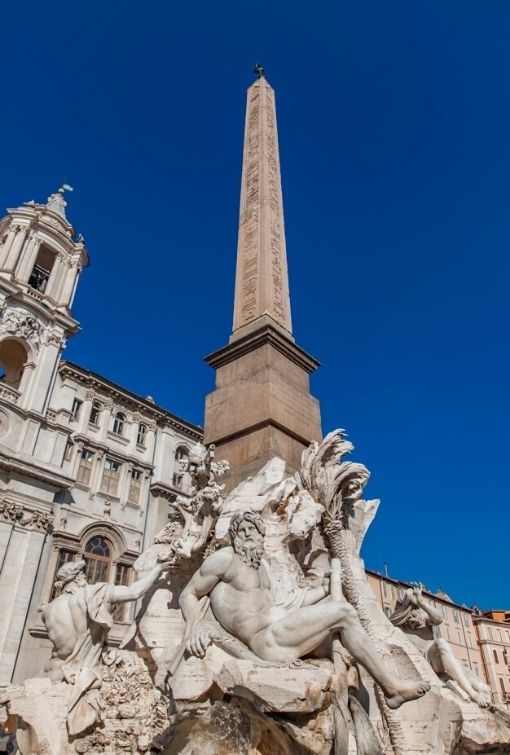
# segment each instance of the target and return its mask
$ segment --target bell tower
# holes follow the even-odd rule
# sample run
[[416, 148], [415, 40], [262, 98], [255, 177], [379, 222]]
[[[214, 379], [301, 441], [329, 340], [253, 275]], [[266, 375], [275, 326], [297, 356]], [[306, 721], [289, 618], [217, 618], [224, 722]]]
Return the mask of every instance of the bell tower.
[[65, 184], [42, 205], [30, 200], [20, 207], [8, 210], [8, 214], [0, 223], [0, 367], [3, 373], [0, 382], [0, 399], [16, 405], [18, 409], [42, 414], [46, 411], [60, 356], [68, 338], [80, 330], [77, 321], [72, 317], [71, 306], [81, 270], [88, 264], [88, 255], [81, 235], [76, 236], [73, 228], [66, 217], [64, 192], [72, 189]]
[[290, 471], [298, 470], [303, 449], [312, 441], [322, 439], [319, 401], [310, 394], [309, 376], [320, 363], [295, 343], [292, 328], [275, 101], [274, 91], [265, 78], [262, 68], [258, 63], [253, 71], [258, 75], [247, 93], [236, 274], [233, 331], [227, 345], [206, 357], [206, 362], [216, 370], [216, 390], [206, 397], [204, 444], [216, 443], [219, 456], [228, 460], [232, 471], [230, 478], [231, 485], [256, 472], [272, 457], [277, 456], [285, 460]]

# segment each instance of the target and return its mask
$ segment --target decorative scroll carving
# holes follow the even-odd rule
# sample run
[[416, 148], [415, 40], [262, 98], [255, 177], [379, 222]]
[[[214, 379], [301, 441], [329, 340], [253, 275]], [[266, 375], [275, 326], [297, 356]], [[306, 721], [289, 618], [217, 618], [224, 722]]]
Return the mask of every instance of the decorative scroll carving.
[[9, 523], [16, 524], [28, 529], [33, 529], [41, 531], [50, 531], [54, 519], [53, 515], [37, 511], [27, 509], [21, 505], [3, 499], [0, 503], [0, 518]]
[[28, 311], [21, 309], [8, 309], [3, 312], [2, 319], [0, 323], [0, 334], [14, 335], [21, 338], [39, 348], [42, 332], [42, 327], [39, 321]]

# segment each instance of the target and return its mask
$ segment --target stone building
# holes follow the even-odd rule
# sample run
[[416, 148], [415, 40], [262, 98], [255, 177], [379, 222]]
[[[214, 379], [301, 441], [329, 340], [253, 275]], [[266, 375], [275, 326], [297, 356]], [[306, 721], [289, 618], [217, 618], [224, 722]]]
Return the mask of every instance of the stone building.
[[[3, 602], [0, 617], [0, 681], [20, 680], [40, 669], [49, 655], [49, 645], [40, 616], [41, 607], [52, 598], [55, 571], [68, 560], [83, 556], [86, 560], [88, 581], [108, 581], [119, 584], [130, 583], [133, 563], [145, 545], [168, 521], [168, 503], [178, 492], [187, 493], [186, 459], [193, 444], [202, 439], [202, 429], [157, 406], [150, 397], [142, 398], [96, 374], [60, 359], [68, 338], [80, 331], [72, 312], [72, 302], [82, 269], [88, 265], [88, 255], [82, 235], [77, 235], [65, 215], [66, 204], [62, 191], [52, 195], [44, 205], [32, 201], [10, 211], [0, 223], [0, 422], [0, 593]], [[120, 609], [110, 640], [118, 643], [131, 616]]]
[[492, 688], [495, 702], [510, 704], [510, 610], [490, 610], [482, 613], [475, 611], [474, 622], [476, 628], [478, 641], [488, 682]]

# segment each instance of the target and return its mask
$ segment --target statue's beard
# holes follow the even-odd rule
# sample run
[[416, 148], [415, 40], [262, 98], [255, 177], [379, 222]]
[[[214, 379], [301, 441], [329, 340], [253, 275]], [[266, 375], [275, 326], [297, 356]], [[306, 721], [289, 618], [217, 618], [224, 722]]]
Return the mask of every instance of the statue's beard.
[[264, 550], [263, 543], [261, 542], [257, 544], [245, 544], [243, 540], [238, 536], [235, 536], [233, 543], [234, 552], [239, 556], [243, 563], [256, 570], [259, 568]]

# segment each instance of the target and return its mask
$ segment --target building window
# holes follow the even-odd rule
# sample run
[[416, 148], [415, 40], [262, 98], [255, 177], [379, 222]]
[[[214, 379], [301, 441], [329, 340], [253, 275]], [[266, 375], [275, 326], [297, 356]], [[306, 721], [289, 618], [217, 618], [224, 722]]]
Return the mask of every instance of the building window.
[[28, 359], [28, 353], [23, 344], [11, 338], [6, 338], [0, 344], [0, 369], [3, 373], [2, 378], [2, 382], [18, 390], [20, 385], [26, 363]]
[[90, 481], [92, 466], [94, 456], [93, 452], [87, 449], [83, 449], [81, 453], [77, 476], [77, 482], [81, 483], [88, 486], [90, 483]]
[[467, 636], [467, 643], [469, 647], [473, 647], [473, 642], [471, 634], [468, 631]]
[[137, 440], [137, 445], [143, 447], [145, 447], [146, 443], [146, 437], [147, 427], [144, 423], [140, 423], [138, 427]]
[[499, 664], [499, 658], [496, 649], [493, 649], [493, 654], [495, 663]]
[[110, 545], [107, 540], [100, 536], [96, 536], [87, 542], [84, 551], [84, 557], [86, 564], [86, 568], [85, 572], [88, 584], [94, 584], [97, 582], [108, 582], [111, 564], [111, 552]]
[[69, 461], [71, 460], [72, 452], [74, 445], [74, 443], [73, 443], [68, 440], [67, 441], [64, 453], [64, 461]]
[[80, 412], [83, 402], [76, 398], [73, 401], [72, 409], [71, 414], [71, 419], [76, 421], [79, 417]]
[[142, 470], [134, 468], [131, 471], [130, 476], [128, 496], [128, 501], [134, 504], [138, 504], [139, 502], [141, 488], [142, 476]]
[[184, 482], [184, 473], [188, 470], [189, 449], [185, 446], [179, 446], [176, 450], [175, 454], [176, 470], [173, 476], [173, 484], [177, 487], [182, 487]]
[[59, 551], [55, 573], [52, 590], [50, 597], [50, 601], [54, 599], [57, 595], [57, 589], [55, 585], [56, 576], [60, 568], [65, 564], [75, 559], [76, 553], [67, 549], [62, 549]]
[[457, 630], [457, 636], [458, 644], [460, 645], [462, 644], [461, 635], [459, 630]]
[[460, 623], [459, 614], [457, 610], [453, 609], [453, 618], [454, 622], [459, 623]]
[[506, 694], [506, 691], [503, 678], [498, 676], [501, 689], [503, 696], [507, 695]]
[[35, 264], [28, 281], [29, 286], [35, 289], [41, 293], [45, 292], [47, 285], [55, 260], [55, 254], [46, 247], [42, 246], [39, 251]]
[[444, 619], [448, 619], [448, 611], [447, 607], [443, 604], [441, 604], [441, 607], [442, 615]]
[[470, 624], [470, 622], [468, 614], [463, 614], [463, 618], [465, 626], [468, 627]]
[[[118, 563], [115, 570], [115, 585], [127, 586], [131, 584], [133, 571], [131, 566], [126, 564]], [[114, 620], [118, 622], [124, 621], [128, 607], [127, 603], [118, 603], [114, 605], [112, 613]]]
[[89, 423], [90, 424], [98, 426], [101, 412], [102, 408], [101, 404], [97, 401], [93, 401], [90, 414]]
[[126, 418], [122, 412], [117, 412], [114, 419], [113, 428], [113, 433], [118, 435], [122, 435], [124, 430], [124, 426]]
[[451, 639], [449, 627], [446, 627], [447, 637], [448, 640], [451, 641]]
[[101, 484], [101, 492], [115, 496], [117, 495], [118, 485], [120, 477], [121, 463], [106, 457]]
[[433, 635], [435, 638], [440, 638], [441, 636], [440, 626], [436, 625], [435, 625], [432, 627]]
[[493, 640], [493, 636], [491, 627], [487, 627], [487, 634], [489, 639], [492, 640]]
[[495, 630], [497, 631], [499, 641], [502, 642], [502, 637], [500, 629]]

